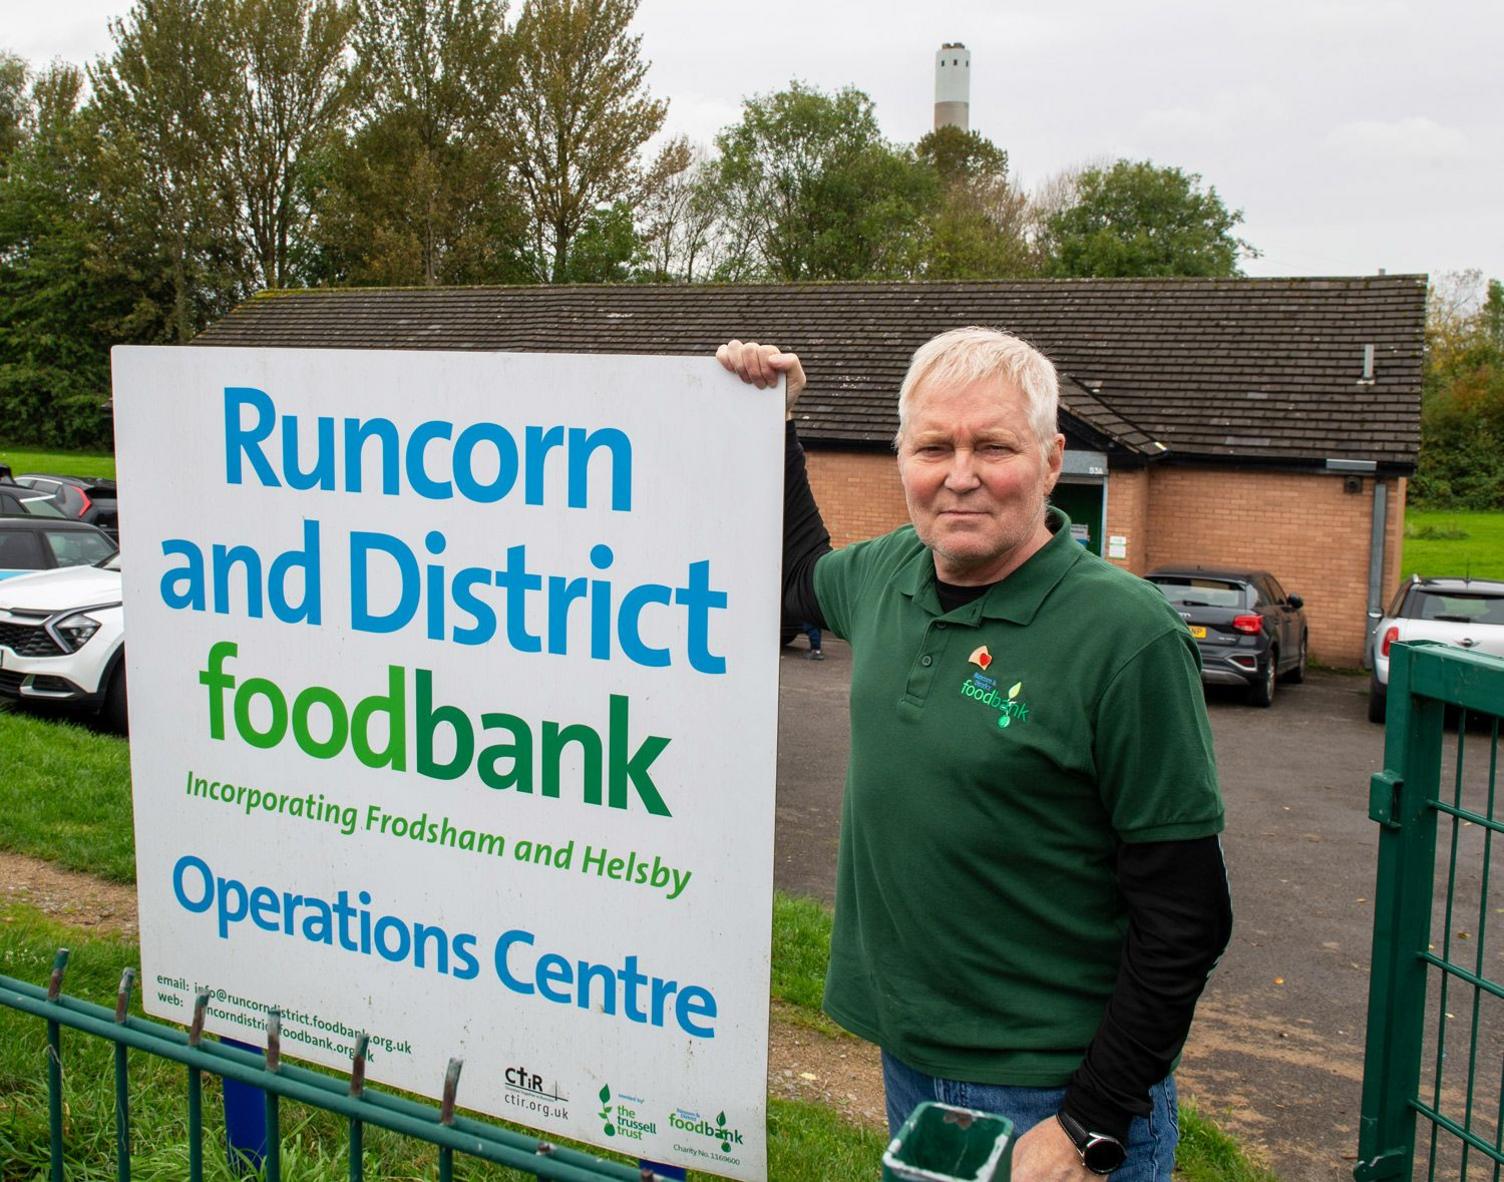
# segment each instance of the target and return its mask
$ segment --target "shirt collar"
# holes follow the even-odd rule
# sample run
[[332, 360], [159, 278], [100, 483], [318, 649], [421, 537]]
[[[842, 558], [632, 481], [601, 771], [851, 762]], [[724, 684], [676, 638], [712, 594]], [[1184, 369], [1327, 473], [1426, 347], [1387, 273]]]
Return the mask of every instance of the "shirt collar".
[[[1051, 506], [1046, 509], [1046, 525], [1052, 535], [1049, 541], [1024, 563], [976, 600], [958, 608], [946, 617], [959, 624], [974, 625], [982, 618], [998, 618], [1022, 625], [1030, 623], [1049, 593], [1065, 574], [1081, 557], [1084, 549], [1071, 534], [1069, 517], [1058, 508]], [[893, 585], [931, 615], [940, 616], [942, 612], [935, 585], [935, 571], [932, 552], [926, 547], [919, 550], [898, 573]]]

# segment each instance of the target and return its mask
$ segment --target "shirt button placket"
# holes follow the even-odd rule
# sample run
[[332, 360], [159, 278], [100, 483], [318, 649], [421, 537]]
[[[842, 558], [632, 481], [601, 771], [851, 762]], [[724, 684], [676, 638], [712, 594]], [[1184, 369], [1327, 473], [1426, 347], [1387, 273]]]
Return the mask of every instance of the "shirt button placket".
[[935, 621], [927, 628], [922, 645], [921, 653], [911, 671], [906, 688], [905, 699], [912, 703], [919, 704], [925, 701], [933, 681], [933, 669], [937, 656], [943, 652], [946, 639], [944, 632], [947, 625], [942, 621]]

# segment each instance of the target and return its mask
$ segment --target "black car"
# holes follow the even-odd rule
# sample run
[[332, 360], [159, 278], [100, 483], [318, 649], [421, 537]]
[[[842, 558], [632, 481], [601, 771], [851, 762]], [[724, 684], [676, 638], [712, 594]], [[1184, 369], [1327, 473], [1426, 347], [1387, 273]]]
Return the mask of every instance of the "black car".
[[33, 516], [0, 517], [0, 580], [37, 571], [73, 566], [92, 565], [110, 556], [117, 549], [115, 541], [94, 526], [57, 517]]
[[48, 497], [64, 516], [98, 526], [113, 537], [118, 538], [118, 499], [116, 482], [112, 479], [69, 476], [50, 474], [23, 474], [13, 478], [16, 485]]
[[1308, 643], [1308, 630], [1301, 596], [1288, 594], [1275, 577], [1264, 571], [1233, 570], [1191, 566], [1159, 568], [1146, 576], [1179, 612], [1197, 643], [1203, 663], [1202, 679], [1205, 684], [1247, 685], [1250, 704], [1269, 707], [1273, 699], [1277, 679], [1296, 684], [1304, 678]]

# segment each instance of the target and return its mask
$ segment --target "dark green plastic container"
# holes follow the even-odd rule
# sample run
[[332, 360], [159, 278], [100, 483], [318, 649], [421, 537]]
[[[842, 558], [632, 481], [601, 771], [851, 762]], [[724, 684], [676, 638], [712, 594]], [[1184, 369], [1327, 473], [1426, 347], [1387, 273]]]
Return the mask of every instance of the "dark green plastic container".
[[1012, 1125], [1006, 1118], [981, 1111], [928, 1101], [917, 1107], [883, 1154], [883, 1182], [1007, 1182], [1011, 1175]]

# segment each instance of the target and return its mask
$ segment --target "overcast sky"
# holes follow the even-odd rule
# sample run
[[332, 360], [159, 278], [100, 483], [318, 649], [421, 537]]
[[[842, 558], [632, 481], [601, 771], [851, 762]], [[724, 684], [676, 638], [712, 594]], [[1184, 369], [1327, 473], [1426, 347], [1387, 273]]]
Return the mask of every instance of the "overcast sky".
[[[781, 88], [794, 78], [828, 89], [851, 84], [871, 95], [887, 136], [912, 143], [932, 126], [934, 54], [942, 41], [962, 41], [972, 52], [971, 126], [1008, 150], [1014, 176], [1028, 188], [1073, 163], [1127, 156], [1195, 171], [1246, 218], [1239, 232], [1263, 253], [1243, 265], [1253, 275], [1441, 272], [1473, 267], [1504, 279], [1504, 4], [1499, 0], [1144, 0], [863, 0], [643, 0], [636, 20], [653, 92], [670, 100], [667, 129], [707, 143], [736, 116], [743, 96]], [[83, 64], [110, 49], [107, 20], [126, 11], [126, 0], [0, 0], [0, 45], [41, 64], [56, 57]]]

